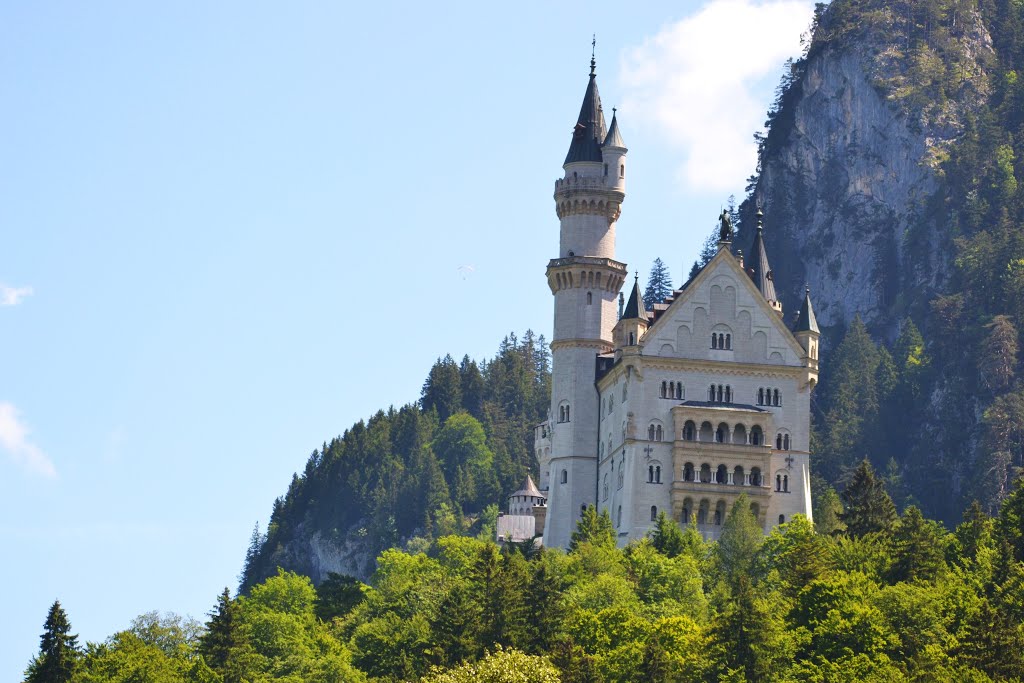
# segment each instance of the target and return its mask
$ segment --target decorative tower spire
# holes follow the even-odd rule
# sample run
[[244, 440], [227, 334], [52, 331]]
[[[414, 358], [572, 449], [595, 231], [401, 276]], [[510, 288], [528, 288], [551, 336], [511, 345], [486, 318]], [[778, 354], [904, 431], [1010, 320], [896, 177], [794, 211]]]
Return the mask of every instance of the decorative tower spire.
[[811, 302], [809, 285], [805, 290], [805, 297], [798, 315], [794, 331], [794, 335], [805, 351], [805, 364], [814, 372], [809, 381], [812, 389], [817, 380], [818, 360], [820, 333]]
[[782, 308], [777, 296], [773, 279], [773, 273], [769, 265], [763, 237], [763, 214], [759, 207], [757, 214], [757, 227], [749, 261], [750, 267], [748, 271], [754, 283], [772, 308], [781, 314]]
[[810, 288], [806, 285], [805, 292], [805, 297], [798, 315], [794, 332], [812, 332], [820, 334], [820, 332], [812, 306], [810, 296]]
[[578, 162], [602, 162], [600, 147], [606, 136], [606, 130], [602, 107], [596, 81], [596, 62], [592, 55], [590, 76], [577, 122], [574, 128], [572, 141], [563, 165]]

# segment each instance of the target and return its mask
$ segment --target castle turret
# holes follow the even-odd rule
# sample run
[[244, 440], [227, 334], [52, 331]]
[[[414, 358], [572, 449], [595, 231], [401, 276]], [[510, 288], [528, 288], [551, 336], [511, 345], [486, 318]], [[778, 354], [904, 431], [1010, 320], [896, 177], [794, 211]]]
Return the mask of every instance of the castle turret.
[[782, 311], [782, 306], [777, 296], [773, 280], [773, 273], [769, 265], [763, 237], [763, 214], [759, 208], [757, 215], [757, 228], [749, 259], [747, 262], [750, 274], [755, 284], [769, 304], [774, 309], [781, 315]]
[[567, 547], [583, 506], [596, 504], [597, 452], [596, 436], [600, 414], [595, 383], [595, 356], [613, 349], [613, 328], [617, 321], [616, 298], [626, 276], [625, 265], [615, 261], [615, 227], [625, 195], [623, 178], [611, 173], [605, 175], [605, 154], [624, 170], [625, 151], [616, 119], [610, 132], [606, 130], [596, 79], [596, 65], [592, 58], [588, 84], [563, 167], [564, 176], [556, 181], [554, 197], [560, 224], [559, 257], [548, 262], [547, 279], [554, 297], [554, 329], [552, 350], [551, 452], [547, 472], [542, 472], [541, 479], [548, 482], [548, 512], [544, 544], [554, 547]]
[[641, 338], [648, 328], [650, 323], [638, 282], [637, 275], [629, 299], [619, 320], [616, 324], [613, 331], [613, 337], [616, 349], [638, 345]]
[[804, 361], [808, 367], [814, 371], [814, 380], [816, 384], [818, 365], [818, 352], [820, 333], [812, 306], [808, 286], [805, 292], [805, 296], [795, 326], [794, 335], [805, 351], [805, 357]]

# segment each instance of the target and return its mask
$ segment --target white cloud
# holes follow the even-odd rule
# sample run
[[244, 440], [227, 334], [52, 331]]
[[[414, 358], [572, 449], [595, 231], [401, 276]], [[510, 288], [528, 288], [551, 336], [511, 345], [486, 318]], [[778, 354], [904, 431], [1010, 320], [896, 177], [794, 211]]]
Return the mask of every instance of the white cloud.
[[55, 477], [57, 473], [52, 462], [40, 448], [30, 441], [29, 432], [15, 406], [6, 402], [0, 402], [0, 448], [6, 451], [11, 459], [16, 463], [35, 473], [48, 477]]
[[756, 167], [756, 148], [751, 135], [762, 128], [785, 59], [800, 55], [800, 34], [808, 29], [813, 13], [813, 3], [805, 0], [712, 0], [691, 16], [664, 27], [659, 33], [624, 53], [619, 75], [625, 95], [622, 109], [638, 123], [653, 126], [654, 131], [682, 153], [681, 181], [689, 190], [722, 191], [740, 189]]
[[0, 306], [15, 306], [21, 303], [23, 298], [33, 293], [33, 287], [13, 287], [6, 285], [0, 283]]

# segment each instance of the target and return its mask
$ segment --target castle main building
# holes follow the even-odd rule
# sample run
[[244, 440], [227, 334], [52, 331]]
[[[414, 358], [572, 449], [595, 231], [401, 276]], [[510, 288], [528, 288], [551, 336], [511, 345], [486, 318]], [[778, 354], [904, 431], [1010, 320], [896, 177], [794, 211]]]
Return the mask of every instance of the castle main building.
[[636, 280], [624, 308], [620, 292], [627, 278], [626, 264], [615, 260], [615, 228], [625, 196], [627, 150], [614, 115], [607, 130], [592, 61], [589, 82], [554, 197], [560, 224], [559, 256], [548, 263], [547, 279], [554, 298], [554, 330], [552, 340], [552, 393], [549, 420], [536, 428], [535, 449], [540, 467], [540, 489], [547, 502], [543, 541], [546, 546], [566, 547], [585, 505], [608, 511], [622, 543], [645, 536], [661, 510], [683, 525], [694, 519], [704, 536], [716, 539], [732, 503], [744, 492], [765, 531], [799, 513], [811, 516], [809, 468], [809, 416], [811, 392], [817, 380], [819, 333], [808, 292], [792, 331], [785, 326], [759, 224], [747, 259], [731, 252], [732, 229], [724, 214], [717, 256], [670, 297], [647, 311]]

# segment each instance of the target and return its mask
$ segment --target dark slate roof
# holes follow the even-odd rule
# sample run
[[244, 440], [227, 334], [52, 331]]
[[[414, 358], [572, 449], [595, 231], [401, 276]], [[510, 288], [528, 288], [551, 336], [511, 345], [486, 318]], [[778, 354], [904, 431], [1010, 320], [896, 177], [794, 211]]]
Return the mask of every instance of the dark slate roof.
[[763, 232], [762, 215], [759, 210], [757, 229], [750, 255], [749, 264], [749, 272], [754, 283], [767, 301], [772, 302], [777, 301], [777, 297], [763, 239]]
[[639, 319], [647, 321], [648, 317], [638, 282], [638, 275], [635, 279], [634, 285], [622, 316], [622, 319]]
[[612, 147], [626, 149], [626, 147], [620, 132], [617, 122], [617, 114], [613, 111], [613, 118], [608, 131], [607, 135], [604, 140], [603, 147]]
[[808, 331], [818, 333], [820, 332], [812, 306], [808, 287], [805, 293], [805, 298], [802, 305], [796, 322], [795, 331], [798, 332]]
[[600, 97], [596, 82], [595, 63], [592, 59], [590, 77], [576, 126], [573, 132], [573, 139], [565, 159], [564, 164], [576, 162], [602, 162], [603, 157], [600, 148], [606, 136], [606, 131]]
[[704, 401], [684, 400], [679, 405], [683, 406], [707, 408], [713, 408], [735, 410], [735, 409], [759, 412], [768, 412], [761, 408], [750, 404], [746, 404], [711, 402]]

